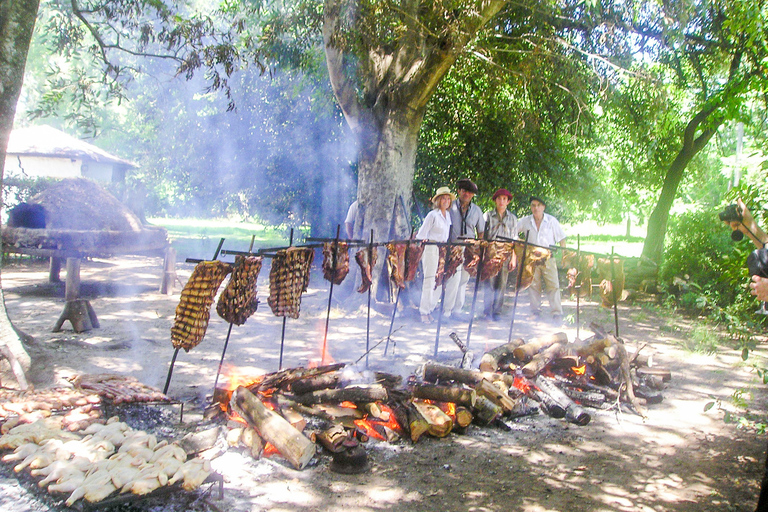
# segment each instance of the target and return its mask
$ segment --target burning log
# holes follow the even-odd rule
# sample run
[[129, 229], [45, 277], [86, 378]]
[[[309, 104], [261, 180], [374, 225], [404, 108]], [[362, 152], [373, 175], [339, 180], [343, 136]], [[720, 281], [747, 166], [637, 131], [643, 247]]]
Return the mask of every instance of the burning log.
[[503, 411], [508, 412], [512, 411], [515, 405], [515, 401], [509, 397], [507, 393], [501, 390], [498, 386], [486, 379], [483, 379], [476, 388], [477, 394], [486, 398], [502, 408]]
[[505, 360], [511, 358], [514, 350], [525, 343], [524, 339], [518, 338], [506, 344], [501, 345], [485, 353], [481, 359], [479, 367], [480, 371], [491, 372], [497, 371]]
[[305, 368], [301, 367], [288, 369], [265, 375], [263, 379], [253, 384], [248, 386], [249, 391], [254, 393], [258, 391], [265, 390], [288, 387], [292, 383], [301, 379], [309, 378], [314, 376], [336, 371], [344, 367], [345, 363], [338, 363], [336, 364], [321, 366], [314, 368]]
[[320, 390], [295, 396], [295, 401], [301, 404], [308, 405], [327, 403], [339, 403], [347, 401], [351, 402], [360, 403], [378, 401], [386, 402], [389, 398], [387, 390], [382, 386], [375, 385], [363, 387], [351, 386], [340, 389], [334, 389]]
[[453, 427], [453, 420], [437, 406], [419, 401], [414, 401], [412, 404], [413, 406], [427, 422], [427, 433], [435, 437], [441, 438], [447, 436], [451, 431]]
[[316, 449], [314, 444], [280, 415], [266, 407], [258, 398], [245, 387], [241, 386], [234, 391], [230, 404], [232, 408], [241, 415], [246, 422], [256, 430], [263, 439], [270, 443], [297, 469], [303, 469], [315, 454]]
[[514, 386], [514, 376], [506, 374], [493, 373], [462, 369], [430, 362], [425, 364], [423, 380], [429, 382], [445, 382], [452, 381], [465, 384], [474, 387], [480, 383], [484, 378], [493, 381], [501, 380], [508, 386]]
[[331, 427], [314, 435], [317, 442], [331, 453], [337, 453], [346, 450], [344, 443], [350, 439], [347, 429], [342, 424], [336, 424]]
[[290, 387], [291, 391], [296, 395], [300, 395], [324, 389], [336, 388], [341, 382], [341, 375], [338, 371], [331, 373], [327, 373], [298, 380], [292, 383]]
[[548, 378], [540, 377], [534, 380], [534, 382], [541, 392], [540, 397], [543, 393], [543, 399], [542, 401], [553, 416], [557, 418], [561, 417], [565, 417], [567, 421], [582, 426], [588, 425], [592, 417], [582, 408], [567, 396], [554, 384]]
[[477, 398], [477, 394], [475, 390], [456, 386], [445, 386], [426, 383], [419, 383], [412, 386], [413, 397], [441, 402], [449, 402], [468, 407], [473, 407]]
[[548, 365], [561, 356], [564, 346], [562, 343], [555, 343], [532, 357], [530, 361], [522, 367], [522, 372], [526, 377], [531, 378], [537, 375]]
[[529, 362], [533, 356], [542, 350], [556, 343], [567, 343], [568, 339], [566, 333], [560, 332], [549, 336], [537, 339], [535, 338], [527, 343], [518, 347], [513, 350], [513, 355], [519, 362]]

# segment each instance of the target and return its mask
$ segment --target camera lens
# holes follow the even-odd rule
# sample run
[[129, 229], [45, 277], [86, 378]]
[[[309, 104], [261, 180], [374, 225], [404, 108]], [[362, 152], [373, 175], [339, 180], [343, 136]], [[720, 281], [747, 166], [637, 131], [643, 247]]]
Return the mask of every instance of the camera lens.
[[731, 237], [733, 241], [741, 241], [744, 237], [744, 233], [738, 230], [734, 230], [731, 234]]

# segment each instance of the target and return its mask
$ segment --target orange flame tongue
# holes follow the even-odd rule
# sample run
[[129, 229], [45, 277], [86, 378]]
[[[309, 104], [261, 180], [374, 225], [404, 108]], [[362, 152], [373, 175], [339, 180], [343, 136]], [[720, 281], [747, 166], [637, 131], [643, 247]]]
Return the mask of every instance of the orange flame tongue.
[[571, 370], [575, 375], [584, 375], [586, 371], [586, 364], [584, 364], [578, 367], [572, 367]]

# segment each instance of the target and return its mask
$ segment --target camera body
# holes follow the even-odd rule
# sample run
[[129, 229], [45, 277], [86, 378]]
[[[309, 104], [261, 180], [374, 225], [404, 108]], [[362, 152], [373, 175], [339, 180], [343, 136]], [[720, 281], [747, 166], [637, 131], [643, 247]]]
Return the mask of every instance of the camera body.
[[730, 204], [722, 211], [718, 213], [720, 221], [727, 222], [739, 222], [743, 220], [742, 214], [737, 204]]

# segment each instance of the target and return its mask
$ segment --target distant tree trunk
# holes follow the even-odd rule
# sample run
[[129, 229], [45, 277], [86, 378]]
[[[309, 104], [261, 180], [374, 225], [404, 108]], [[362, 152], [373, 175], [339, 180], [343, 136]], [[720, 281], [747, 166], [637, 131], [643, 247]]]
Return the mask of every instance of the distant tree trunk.
[[703, 149], [725, 119], [723, 112], [730, 101], [747, 88], [751, 75], [739, 76], [739, 70], [743, 53], [737, 51], [731, 59], [728, 80], [719, 95], [713, 97], [691, 120], [686, 126], [683, 136], [683, 145], [677, 156], [668, 169], [658, 202], [649, 218], [647, 234], [641, 255], [660, 265], [663, 256], [664, 243], [670, 211], [686, 168], [695, 155]]
[[[8, 141], [13, 125], [17, 103], [22, 87], [25, 66], [40, 0], [11, 1], [3, 0], [0, 4], [0, 190], [2, 186], [4, 165]], [[0, 280], [0, 344], [7, 345], [25, 369], [29, 367], [30, 359], [8, 317]]]

